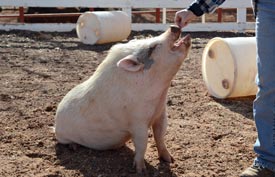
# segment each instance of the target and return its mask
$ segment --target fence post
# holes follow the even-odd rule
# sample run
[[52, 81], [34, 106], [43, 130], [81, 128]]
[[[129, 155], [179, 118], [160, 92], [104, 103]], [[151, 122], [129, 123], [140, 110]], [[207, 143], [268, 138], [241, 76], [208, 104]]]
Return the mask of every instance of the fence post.
[[221, 23], [222, 21], [222, 8], [218, 8], [217, 10], [218, 16], [218, 22]]
[[130, 17], [131, 23], [132, 21], [132, 8], [130, 7], [124, 7], [126, 8], [122, 8], [122, 11], [128, 14]]
[[19, 21], [20, 23], [24, 23], [24, 7], [19, 7]]
[[245, 23], [246, 21], [246, 8], [237, 8], [237, 23]]
[[166, 8], [163, 8], [162, 17], [162, 23], [164, 24], [168, 23], [166, 21], [167, 15]]
[[237, 23], [241, 25], [243, 27], [238, 31], [240, 32], [244, 32], [245, 30], [244, 29], [244, 25], [246, 22], [246, 8], [237, 8]]
[[156, 8], [155, 16], [156, 20], [156, 23], [160, 23], [160, 8]]
[[201, 23], [205, 23], [206, 22], [206, 18], [204, 13], [201, 17]]

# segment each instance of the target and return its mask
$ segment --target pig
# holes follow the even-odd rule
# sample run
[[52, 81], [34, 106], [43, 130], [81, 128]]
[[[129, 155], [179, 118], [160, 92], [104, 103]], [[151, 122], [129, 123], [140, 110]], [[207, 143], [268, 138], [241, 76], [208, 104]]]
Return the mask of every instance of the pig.
[[159, 36], [144, 39], [132, 40], [127, 43], [114, 45], [109, 51], [107, 56], [98, 67], [91, 77], [68, 92], [59, 104], [57, 110], [55, 118], [55, 134], [58, 142], [64, 144], [70, 144], [75, 143], [97, 150], [106, 150], [120, 148], [130, 139], [133, 141], [135, 152], [134, 161], [134, 165], [138, 173], [142, 173], [145, 169], [144, 157], [147, 146], [148, 136], [148, 131], [152, 127], [154, 137], [160, 159], [170, 163], [173, 162], [173, 158], [168, 151], [164, 142], [164, 137], [167, 125], [166, 104], [166, 100], [168, 89], [173, 78], [176, 74], [187, 55], [191, 46], [191, 37], [187, 35], [181, 39], [181, 29], [176, 26], [172, 26]]

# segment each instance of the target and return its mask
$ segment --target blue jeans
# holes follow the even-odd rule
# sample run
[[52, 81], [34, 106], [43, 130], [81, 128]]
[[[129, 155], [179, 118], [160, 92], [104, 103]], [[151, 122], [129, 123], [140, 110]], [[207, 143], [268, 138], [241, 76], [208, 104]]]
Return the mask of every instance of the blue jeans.
[[255, 99], [253, 107], [253, 112], [256, 126], [258, 133], [258, 138], [254, 146], [254, 149], [258, 156], [255, 160], [254, 163], [269, 169], [275, 172], [275, 0], [258, 0], [257, 3], [256, 33], [257, 47], [257, 60], [258, 74], [256, 78], [256, 82], [258, 86], [258, 92]]

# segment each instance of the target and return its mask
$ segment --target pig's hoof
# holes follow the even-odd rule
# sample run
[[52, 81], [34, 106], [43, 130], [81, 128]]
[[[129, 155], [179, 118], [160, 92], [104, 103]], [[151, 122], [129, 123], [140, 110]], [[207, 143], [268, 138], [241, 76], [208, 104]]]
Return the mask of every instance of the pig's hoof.
[[162, 160], [169, 163], [174, 163], [175, 160], [174, 159], [169, 153], [168, 150], [167, 152], [159, 155], [160, 160]]
[[136, 172], [139, 174], [145, 174], [146, 172], [146, 168], [144, 167], [145, 168], [140, 168], [136, 167]]
[[136, 169], [136, 171], [139, 175], [140, 174], [146, 173], [146, 167], [144, 162], [138, 162], [134, 161], [133, 165]]

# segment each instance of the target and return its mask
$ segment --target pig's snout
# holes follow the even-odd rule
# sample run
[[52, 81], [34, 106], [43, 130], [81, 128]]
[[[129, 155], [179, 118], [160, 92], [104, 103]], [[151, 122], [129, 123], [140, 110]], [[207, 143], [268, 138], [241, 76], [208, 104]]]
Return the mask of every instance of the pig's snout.
[[177, 33], [175, 34], [181, 33], [181, 29], [176, 25], [170, 25], [170, 28], [172, 33]]
[[178, 26], [174, 25], [170, 25], [170, 29], [168, 30], [169, 32], [170, 37], [172, 41], [171, 42], [173, 43], [179, 38], [181, 34], [181, 30]]

